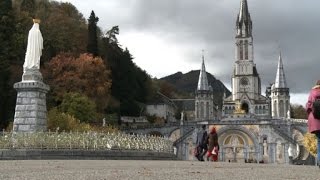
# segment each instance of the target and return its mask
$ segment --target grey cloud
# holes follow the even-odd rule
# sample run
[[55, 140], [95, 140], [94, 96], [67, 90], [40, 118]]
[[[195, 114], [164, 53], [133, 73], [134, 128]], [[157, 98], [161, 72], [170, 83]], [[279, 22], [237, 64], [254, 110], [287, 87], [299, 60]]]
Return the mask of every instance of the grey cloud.
[[[199, 62], [199, 66], [200, 49], [205, 49], [207, 53], [206, 62], [208, 71], [217, 77], [226, 84], [230, 84], [232, 71], [234, 60], [234, 45], [235, 23], [239, 8], [240, 0], [201, 0], [197, 1], [191, 0], [137, 0], [131, 1], [131, 6], [130, 10], [122, 11], [113, 10], [105, 14], [96, 14], [100, 17], [100, 21], [107, 21], [111, 24], [120, 26], [121, 33], [126, 32], [133, 31], [153, 33], [167, 41], [183, 48], [187, 48], [189, 52], [185, 58], [187, 62]], [[301, 1], [295, 0], [270, 0], [266, 1], [256, 0], [248, 0], [249, 10], [253, 21], [253, 25], [255, 56], [255, 62], [264, 86], [274, 81], [279, 53], [279, 44], [283, 55], [284, 66], [288, 85], [292, 93], [307, 93], [316, 79], [320, 79], [318, 67], [319, 58], [319, 48], [320, 36], [318, 35], [320, 28], [319, 20], [320, 16], [318, 9], [320, 2], [316, 0]], [[121, 1], [116, 1], [120, 7], [127, 2]], [[219, 75], [213, 70], [219, 68]], [[101, 22], [105, 27], [108, 24]], [[116, 14], [127, 14], [117, 16]]]

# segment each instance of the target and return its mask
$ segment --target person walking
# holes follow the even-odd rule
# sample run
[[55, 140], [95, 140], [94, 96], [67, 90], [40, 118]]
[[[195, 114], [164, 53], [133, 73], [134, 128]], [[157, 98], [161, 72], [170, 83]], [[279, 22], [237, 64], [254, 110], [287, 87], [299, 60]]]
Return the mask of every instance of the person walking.
[[319, 105], [320, 93], [320, 81], [319, 79], [316, 83], [316, 84], [311, 90], [309, 94], [308, 100], [306, 104], [306, 109], [308, 116], [308, 131], [311, 133], [315, 134], [315, 135], [317, 138], [317, 164], [319, 167], [320, 169], [320, 117], [317, 116], [317, 113], [320, 113], [320, 110], [318, 109]]
[[207, 160], [209, 161], [211, 157], [211, 161], [217, 161], [218, 159], [219, 144], [218, 143], [218, 135], [216, 131], [216, 128], [214, 127], [213, 126], [208, 136], [208, 145]]
[[196, 156], [196, 158], [200, 161], [204, 161], [203, 155], [204, 156], [206, 154], [207, 150], [207, 136], [206, 125], [202, 125], [202, 129], [197, 133], [197, 137], [196, 144], [198, 152]]

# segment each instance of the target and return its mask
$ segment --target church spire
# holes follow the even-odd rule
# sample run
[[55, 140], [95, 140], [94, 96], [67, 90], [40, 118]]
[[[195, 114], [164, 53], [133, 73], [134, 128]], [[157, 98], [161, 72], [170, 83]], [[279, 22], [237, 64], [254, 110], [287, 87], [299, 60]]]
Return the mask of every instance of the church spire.
[[277, 73], [275, 81], [275, 88], [287, 88], [285, 76], [284, 71], [282, 60], [281, 51], [280, 53], [278, 63]]
[[204, 55], [202, 55], [202, 68], [201, 68], [199, 77], [197, 89], [198, 91], [200, 90], [204, 90], [208, 91], [209, 89], [207, 76], [205, 68], [204, 57]]
[[240, 10], [238, 15], [236, 24], [237, 32], [237, 37], [248, 37], [252, 36], [252, 23], [250, 15], [248, 8], [247, 0], [241, 0], [240, 5]]

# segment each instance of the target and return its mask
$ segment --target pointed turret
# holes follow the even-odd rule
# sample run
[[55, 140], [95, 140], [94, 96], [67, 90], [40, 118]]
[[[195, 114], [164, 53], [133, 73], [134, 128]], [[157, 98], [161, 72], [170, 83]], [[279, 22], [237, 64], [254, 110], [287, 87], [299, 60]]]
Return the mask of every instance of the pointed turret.
[[280, 53], [278, 63], [277, 73], [275, 81], [275, 83], [274, 87], [277, 88], [287, 88], [285, 76], [284, 71], [282, 60], [281, 51]]
[[207, 73], [205, 68], [204, 57], [202, 54], [202, 66], [200, 71], [197, 89], [195, 92], [195, 119], [196, 121], [201, 120], [206, 120], [213, 119], [214, 116], [216, 112], [217, 111], [213, 108], [215, 107], [213, 101], [213, 92], [211, 86], [208, 85]]
[[248, 37], [252, 36], [252, 23], [249, 11], [248, 9], [247, 0], [241, 0], [240, 5], [240, 10], [238, 15], [236, 24], [237, 32], [237, 37]]
[[287, 86], [284, 71], [282, 60], [281, 51], [280, 53], [278, 63], [277, 73], [274, 85], [272, 85], [271, 90], [271, 95], [272, 117], [279, 117], [290, 118], [290, 98], [289, 89]]
[[208, 91], [209, 89], [207, 76], [205, 68], [204, 60], [204, 56], [202, 56], [202, 69], [201, 67], [198, 83], [197, 90], [199, 91], [204, 90]]

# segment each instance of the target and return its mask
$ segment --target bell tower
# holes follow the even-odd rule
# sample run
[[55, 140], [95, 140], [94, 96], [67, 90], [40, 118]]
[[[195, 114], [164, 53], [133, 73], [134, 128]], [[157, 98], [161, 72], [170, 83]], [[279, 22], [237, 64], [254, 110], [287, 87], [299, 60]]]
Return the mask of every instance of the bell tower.
[[234, 69], [232, 79], [232, 101], [242, 101], [242, 98], [244, 95], [247, 96], [247, 100], [254, 100], [258, 99], [261, 94], [261, 84], [259, 75], [257, 71], [256, 66], [254, 63], [254, 55], [253, 51], [254, 51], [252, 31], [252, 23], [250, 15], [248, 8], [247, 0], [241, 0], [240, 5], [240, 10], [236, 22], [236, 34], [235, 38], [236, 42], [235, 43], [236, 47], [235, 52], [235, 58]]

